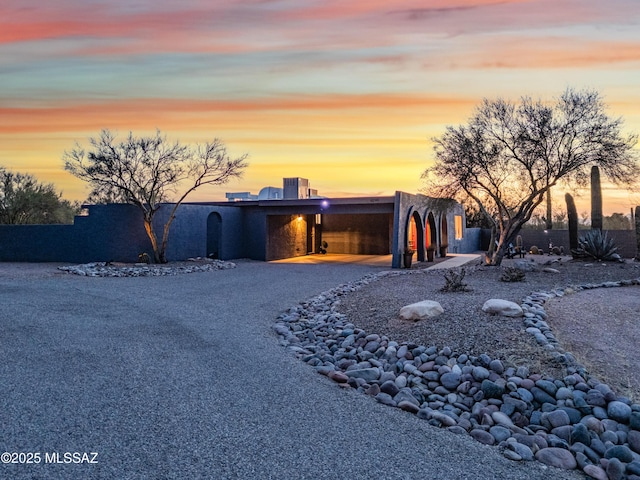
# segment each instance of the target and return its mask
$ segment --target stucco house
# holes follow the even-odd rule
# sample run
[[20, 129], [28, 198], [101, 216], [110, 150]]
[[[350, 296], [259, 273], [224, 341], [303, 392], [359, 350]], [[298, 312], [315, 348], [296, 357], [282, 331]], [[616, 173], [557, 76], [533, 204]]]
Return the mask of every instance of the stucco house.
[[[181, 260], [196, 256], [224, 259], [246, 258], [267, 261], [319, 253], [324, 243], [330, 253], [381, 255], [392, 254], [391, 267], [401, 268], [403, 254], [407, 249], [415, 250], [418, 261], [428, 261], [431, 255], [442, 256], [450, 253], [468, 253], [478, 249], [478, 235], [467, 235], [463, 206], [455, 202], [399, 192], [392, 196], [344, 198], [319, 197], [316, 191], [309, 189], [306, 179], [284, 179], [283, 195], [270, 195], [275, 199], [261, 200], [245, 194], [239, 202], [237, 196], [230, 196], [236, 201], [184, 203], [178, 209], [170, 231], [167, 255], [168, 260]], [[87, 205], [85, 215], [76, 217], [73, 225], [0, 225], [0, 261], [54, 261], [69, 262], [114, 261], [135, 262], [141, 252], [151, 252], [151, 246], [143, 227], [141, 213], [132, 204]], [[166, 221], [170, 207], [159, 209], [156, 219], [158, 232]]]

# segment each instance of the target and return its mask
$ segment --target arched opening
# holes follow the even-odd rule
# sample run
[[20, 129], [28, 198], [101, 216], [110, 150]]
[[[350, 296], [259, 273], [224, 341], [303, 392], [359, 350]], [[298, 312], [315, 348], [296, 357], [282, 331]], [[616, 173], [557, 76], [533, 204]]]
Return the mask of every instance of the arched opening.
[[427, 252], [427, 261], [434, 261], [435, 252], [437, 244], [437, 238], [436, 225], [435, 218], [431, 212], [427, 215], [426, 223], [425, 248]]
[[440, 257], [446, 257], [448, 248], [448, 229], [447, 218], [445, 214], [441, 214], [440, 243]]
[[206, 253], [207, 257], [215, 259], [221, 258], [221, 254], [220, 250], [221, 246], [222, 228], [222, 220], [220, 214], [216, 212], [212, 212], [207, 218], [207, 236]]
[[405, 252], [411, 250], [417, 253], [417, 257], [418, 261], [424, 261], [425, 258], [423, 245], [424, 243], [424, 231], [422, 221], [418, 212], [414, 212], [410, 215], [406, 231], [405, 246]]

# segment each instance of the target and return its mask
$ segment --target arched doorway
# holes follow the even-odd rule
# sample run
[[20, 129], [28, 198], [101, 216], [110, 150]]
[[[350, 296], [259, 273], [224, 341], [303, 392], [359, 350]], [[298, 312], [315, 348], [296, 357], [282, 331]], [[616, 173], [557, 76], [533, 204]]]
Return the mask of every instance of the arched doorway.
[[420, 247], [424, 244], [424, 231], [422, 221], [418, 212], [414, 212], [410, 215], [406, 231], [405, 247], [405, 251], [412, 250], [417, 253], [417, 257], [418, 261], [424, 261], [425, 258], [424, 253], [424, 248]]
[[216, 212], [212, 212], [207, 218], [207, 236], [206, 253], [207, 257], [217, 259], [221, 258], [221, 254], [220, 250], [221, 246], [222, 228], [222, 220], [220, 214]]
[[446, 214], [442, 214], [440, 224], [441, 222], [440, 235], [440, 257], [446, 257], [448, 248], [448, 226]]
[[427, 252], [427, 261], [433, 261], [437, 244], [437, 238], [436, 225], [435, 218], [431, 212], [427, 215], [426, 223], [425, 248]]

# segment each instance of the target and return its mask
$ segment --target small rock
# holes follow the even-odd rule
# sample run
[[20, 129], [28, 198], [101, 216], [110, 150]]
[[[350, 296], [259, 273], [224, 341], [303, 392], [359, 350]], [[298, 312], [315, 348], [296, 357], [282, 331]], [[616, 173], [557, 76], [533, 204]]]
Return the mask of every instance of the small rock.
[[380, 372], [378, 368], [365, 368], [359, 369], [349, 370], [345, 372], [347, 376], [351, 378], [355, 377], [357, 378], [361, 378], [368, 382], [374, 381], [378, 379], [380, 375]]
[[502, 412], [498, 411], [499, 412], [493, 412], [491, 415], [492, 419], [498, 424], [501, 424], [506, 426], [509, 427], [513, 426], [513, 422], [510, 417]]
[[419, 406], [418, 406], [411, 402], [406, 400], [403, 400], [397, 403], [397, 407], [405, 411], [416, 414], [419, 410]]
[[398, 404], [404, 401], [410, 402], [417, 406], [421, 404], [415, 397], [412, 393], [410, 388], [402, 388], [392, 399]]
[[627, 437], [627, 441], [629, 445], [630, 449], [639, 454], [640, 454], [640, 431], [634, 430], [630, 430]]
[[380, 387], [378, 384], [372, 384], [367, 388], [366, 393], [367, 394], [374, 397], [377, 395], [381, 392]]
[[445, 373], [440, 377], [440, 381], [443, 386], [448, 390], [453, 391], [460, 385], [461, 381], [461, 375], [457, 373]]
[[543, 390], [537, 387], [532, 387], [531, 392], [535, 400], [541, 404], [548, 403], [556, 405], [555, 397], [552, 396]]
[[627, 465], [627, 471], [628, 473], [640, 476], [640, 460], [637, 460], [632, 462]]
[[377, 395], [376, 395], [375, 399], [380, 403], [385, 404], [383, 405], [394, 406], [394, 408], [397, 404], [396, 403], [391, 396], [385, 393], [382, 392]]
[[551, 396], [555, 397], [557, 392], [558, 388], [553, 382], [546, 380], [537, 380], [539, 381], [535, 382], [536, 387], [540, 388], [541, 389]]
[[604, 394], [598, 390], [592, 389], [587, 392], [585, 399], [588, 404], [592, 406], [602, 407], [606, 407], [606, 401], [604, 398]]
[[631, 414], [629, 422], [629, 426], [631, 429], [640, 431], [640, 412], [636, 411]]
[[503, 455], [508, 459], [514, 461], [521, 461], [524, 459], [516, 452], [512, 450], [506, 449], [503, 451]]
[[572, 470], [577, 467], [577, 463], [570, 451], [556, 447], [551, 447], [538, 450], [535, 455], [536, 459], [547, 465], [563, 469]]
[[523, 460], [528, 461], [534, 461], [534, 453], [530, 447], [519, 442], [513, 442], [508, 445], [509, 448], [514, 450]]
[[630, 406], [625, 403], [618, 401], [613, 401], [608, 404], [607, 411], [608, 416], [612, 419], [622, 423], [628, 423], [630, 419], [632, 411]]
[[509, 429], [503, 426], [498, 425], [494, 425], [489, 429], [489, 433], [493, 436], [498, 443], [506, 440], [512, 435]]
[[581, 423], [575, 425], [572, 430], [570, 439], [572, 444], [581, 443], [585, 445], [589, 445], [591, 440], [588, 430], [587, 426]]
[[349, 377], [344, 373], [340, 371], [332, 371], [327, 374], [327, 376], [333, 380], [338, 383], [347, 383], [349, 379]]
[[624, 477], [625, 466], [621, 461], [616, 458], [611, 458], [608, 463], [606, 469], [607, 476], [609, 480], [620, 480]]
[[633, 454], [629, 448], [625, 446], [619, 445], [614, 446], [609, 448], [605, 451], [604, 457], [608, 459], [616, 458], [622, 462], [626, 463], [630, 463], [634, 459]]
[[393, 397], [394, 396], [400, 391], [400, 388], [397, 386], [395, 381], [391, 380], [387, 380], [381, 385], [380, 386], [380, 391], [385, 393], [388, 394]]
[[446, 427], [451, 427], [456, 425], [456, 424], [455, 420], [451, 417], [445, 414], [438, 411], [433, 411], [431, 414], [431, 418], [435, 419], [436, 420]]
[[499, 299], [490, 299], [485, 302], [482, 309], [485, 313], [500, 315], [510, 317], [520, 317], [523, 315], [523, 311], [521, 307], [517, 304], [513, 302], [505, 300]]
[[502, 362], [498, 359], [494, 360], [493, 359], [490, 363], [489, 368], [501, 376], [504, 372], [504, 366]]
[[565, 411], [561, 410], [557, 410], [548, 413], [546, 417], [549, 422], [553, 428], [569, 425], [570, 424], [570, 420], [568, 415]]
[[493, 398], [500, 399], [505, 392], [505, 388], [487, 379], [482, 381], [481, 388], [485, 398]]
[[584, 473], [588, 475], [588, 476], [597, 480], [608, 480], [607, 474], [601, 467], [594, 465], [588, 465], [583, 468]]
[[469, 433], [475, 440], [487, 445], [495, 445], [495, 438], [488, 432], [484, 430], [478, 429], [474, 429]]
[[433, 318], [444, 313], [444, 310], [440, 304], [435, 301], [426, 300], [402, 307], [399, 314], [401, 319], [418, 321], [429, 318]]
[[475, 380], [481, 382], [481, 381], [489, 378], [490, 374], [489, 370], [483, 367], [479, 366], [474, 366], [471, 373]]

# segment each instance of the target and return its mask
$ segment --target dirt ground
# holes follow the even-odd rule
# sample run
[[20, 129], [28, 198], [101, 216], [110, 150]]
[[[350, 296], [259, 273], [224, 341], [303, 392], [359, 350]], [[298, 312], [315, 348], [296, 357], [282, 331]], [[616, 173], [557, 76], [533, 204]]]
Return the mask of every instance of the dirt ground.
[[547, 302], [545, 308], [549, 318], [548, 322], [557, 338], [566, 350], [573, 352], [590, 372], [598, 378], [607, 379], [607, 383], [619, 393], [640, 402], [640, 356], [637, 351], [640, 346], [640, 286], [616, 288], [604, 288], [580, 292]]

